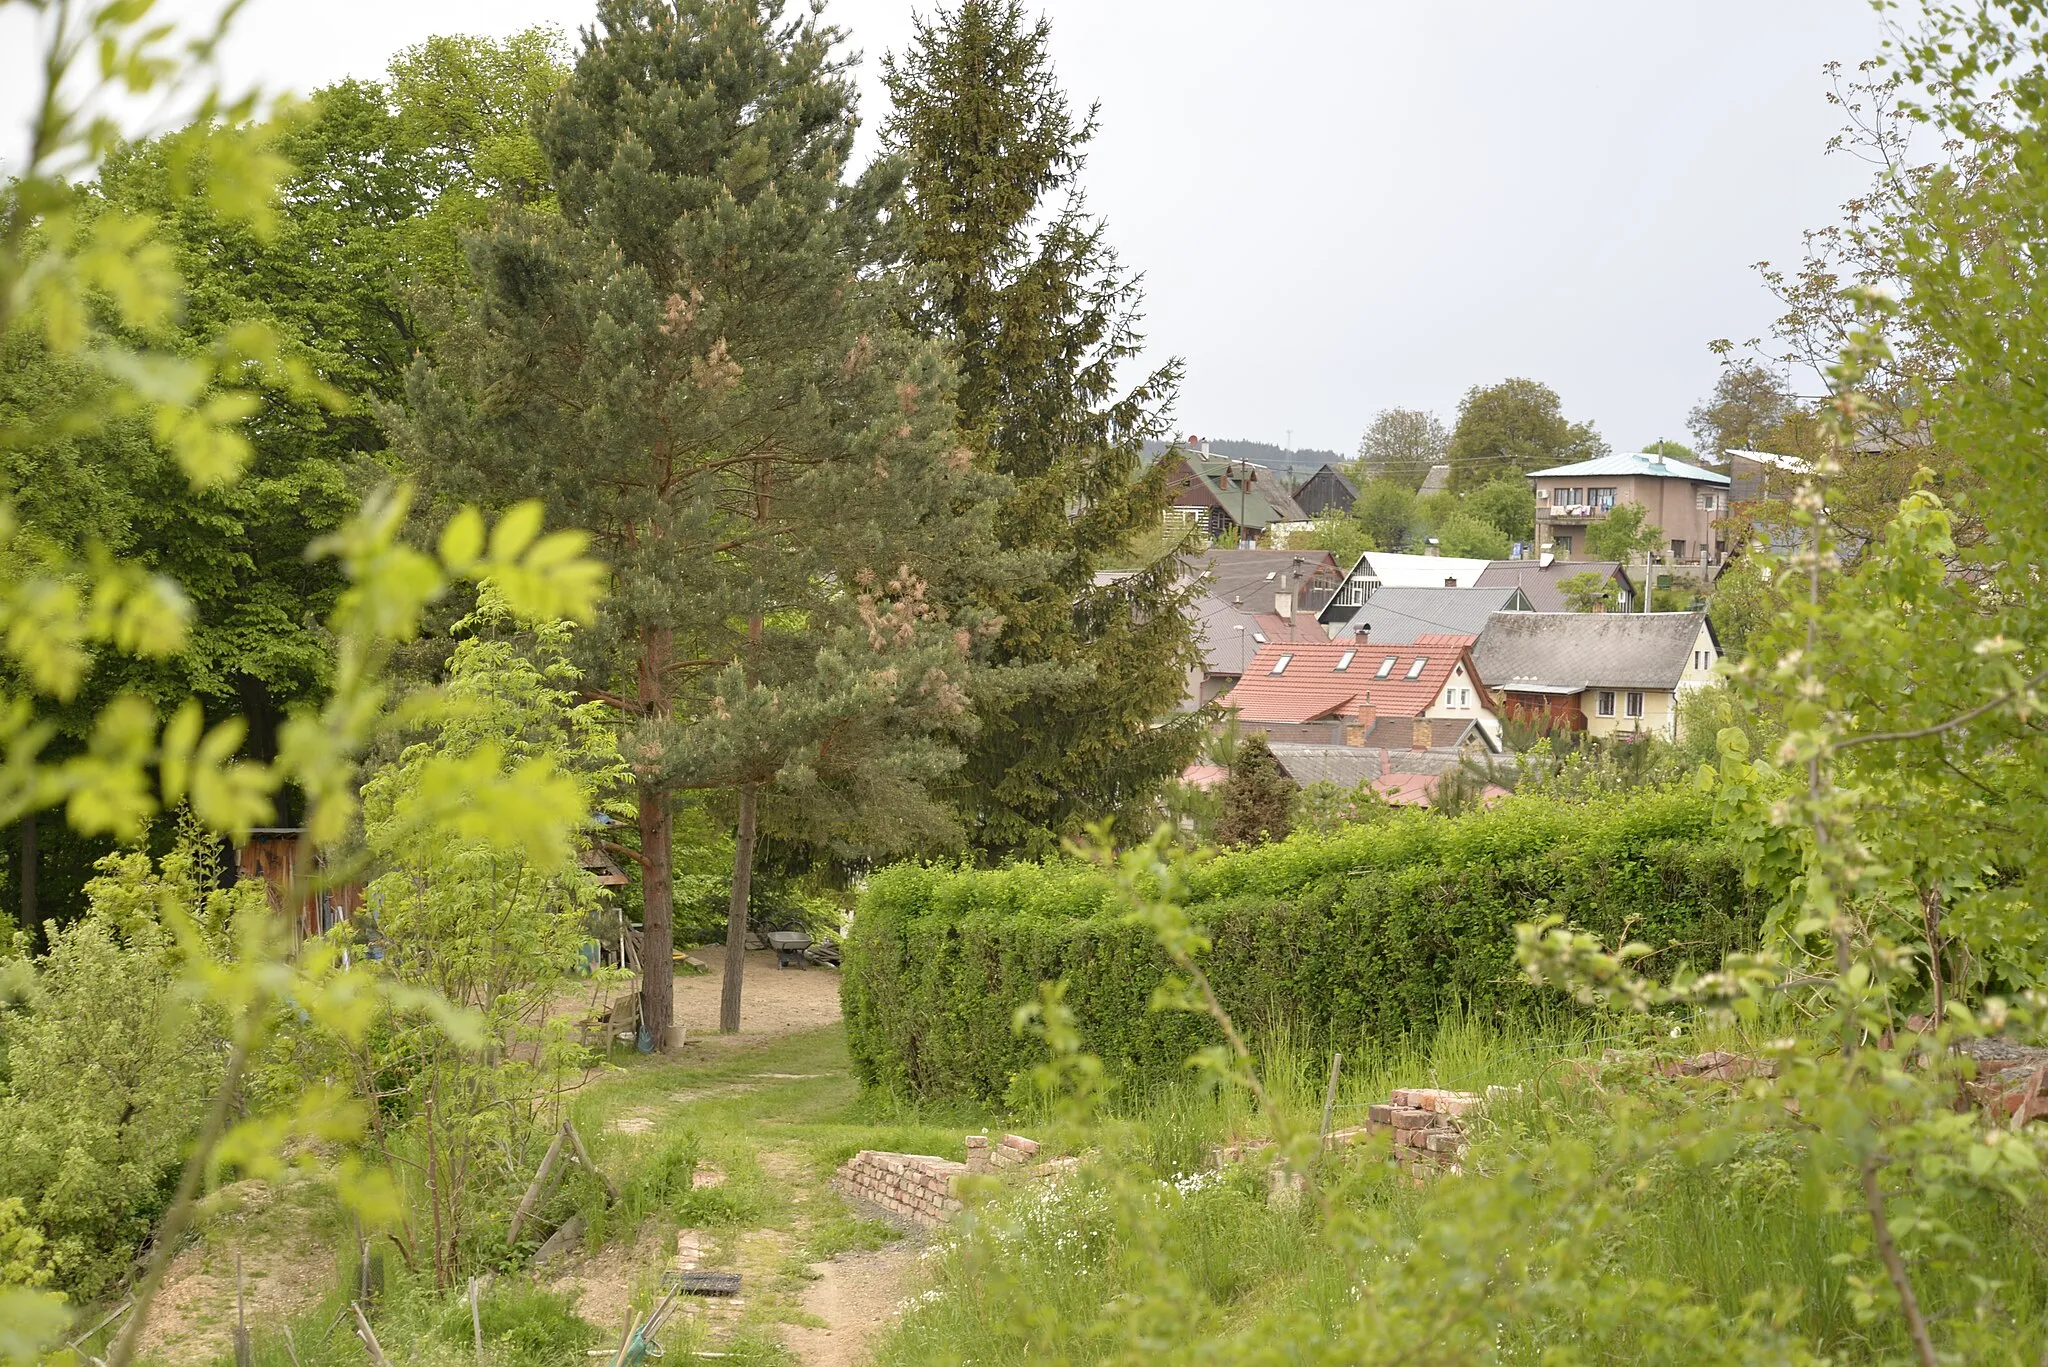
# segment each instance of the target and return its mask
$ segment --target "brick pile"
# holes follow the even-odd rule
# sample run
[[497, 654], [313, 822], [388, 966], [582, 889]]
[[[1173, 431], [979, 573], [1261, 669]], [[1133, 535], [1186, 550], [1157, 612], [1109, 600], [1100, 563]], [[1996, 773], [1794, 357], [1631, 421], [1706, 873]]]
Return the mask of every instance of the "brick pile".
[[1485, 1104], [1479, 1094], [1431, 1088], [1393, 1089], [1387, 1103], [1371, 1105], [1368, 1115], [1369, 1128], [1392, 1135], [1394, 1158], [1418, 1173], [1430, 1170], [1456, 1170], [1466, 1148], [1465, 1118]]
[[1018, 1135], [1005, 1135], [992, 1146], [988, 1135], [967, 1135], [965, 1139], [966, 1167], [969, 1172], [978, 1173], [1006, 1170], [1026, 1165], [1035, 1159], [1040, 1147], [1037, 1142]]
[[943, 1222], [964, 1207], [955, 1194], [956, 1179], [968, 1172], [968, 1165], [933, 1156], [869, 1151], [862, 1151], [840, 1169], [834, 1183], [846, 1195], [920, 1227], [929, 1228]]

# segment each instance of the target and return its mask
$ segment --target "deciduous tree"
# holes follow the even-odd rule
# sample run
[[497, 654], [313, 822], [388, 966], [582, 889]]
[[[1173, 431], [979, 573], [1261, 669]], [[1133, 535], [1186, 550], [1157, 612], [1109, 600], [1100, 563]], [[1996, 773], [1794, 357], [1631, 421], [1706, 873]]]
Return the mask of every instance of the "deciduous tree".
[[1356, 454], [1356, 471], [1362, 480], [1390, 479], [1412, 492], [1419, 488], [1431, 466], [1445, 461], [1450, 436], [1440, 419], [1426, 411], [1390, 407], [1378, 413], [1362, 438]]
[[1606, 452], [1607, 447], [1590, 424], [1569, 422], [1563, 415], [1560, 397], [1546, 385], [1526, 378], [1511, 378], [1491, 386], [1474, 386], [1463, 398], [1447, 449], [1451, 488], [1461, 493], [1499, 478], [1549, 466], [1587, 459]]

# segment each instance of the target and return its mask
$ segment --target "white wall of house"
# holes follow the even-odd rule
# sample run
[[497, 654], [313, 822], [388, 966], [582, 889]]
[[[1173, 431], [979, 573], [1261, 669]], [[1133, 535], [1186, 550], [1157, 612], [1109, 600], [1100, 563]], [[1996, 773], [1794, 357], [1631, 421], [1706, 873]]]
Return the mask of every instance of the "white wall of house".
[[1680, 692], [1716, 683], [1715, 667], [1721, 657], [1704, 619], [1693, 643], [1686, 666], [1678, 685]]
[[1455, 666], [1452, 674], [1424, 715], [1428, 718], [1478, 722], [1497, 747], [1501, 741], [1501, 724], [1497, 716], [1481, 702], [1482, 693], [1477, 681], [1462, 662]]

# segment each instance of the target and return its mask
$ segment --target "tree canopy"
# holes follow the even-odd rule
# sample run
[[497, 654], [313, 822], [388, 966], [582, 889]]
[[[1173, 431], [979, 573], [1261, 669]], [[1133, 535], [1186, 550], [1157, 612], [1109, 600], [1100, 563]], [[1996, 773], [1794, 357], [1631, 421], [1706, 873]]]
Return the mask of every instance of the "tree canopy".
[[1451, 489], [1462, 492], [1503, 477], [1605, 454], [1607, 447], [1590, 424], [1566, 420], [1559, 396], [1545, 384], [1525, 378], [1511, 378], [1490, 386], [1475, 386], [1463, 397], [1447, 448]]

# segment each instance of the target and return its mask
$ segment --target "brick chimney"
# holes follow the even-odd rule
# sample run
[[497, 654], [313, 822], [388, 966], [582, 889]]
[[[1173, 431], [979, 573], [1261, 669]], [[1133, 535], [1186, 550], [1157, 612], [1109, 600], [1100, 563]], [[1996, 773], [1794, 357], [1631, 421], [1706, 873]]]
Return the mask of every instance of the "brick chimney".
[[1426, 717], [1416, 717], [1413, 724], [1413, 736], [1411, 748], [1416, 751], [1426, 751], [1432, 747], [1432, 728], [1430, 719]]
[[1347, 718], [1344, 730], [1344, 744], [1348, 746], [1361, 747], [1365, 745], [1367, 735], [1376, 723], [1376, 709], [1368, 700], [1360, 704], [1355, 714]]

